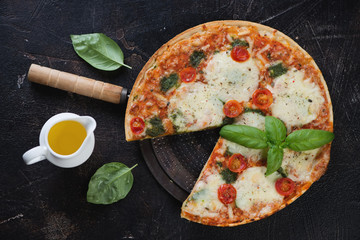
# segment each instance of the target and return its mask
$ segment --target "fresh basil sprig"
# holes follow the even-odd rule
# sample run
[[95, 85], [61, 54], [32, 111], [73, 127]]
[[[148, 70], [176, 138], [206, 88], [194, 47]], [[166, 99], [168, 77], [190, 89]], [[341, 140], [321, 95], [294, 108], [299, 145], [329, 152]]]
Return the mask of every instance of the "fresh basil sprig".
[[118, 201], [126, 197], [132, 187], [133, 183], [133, 176], [131, 170], [137, 166], [137, 164], [132, 167], [133, 168], [128, 168], [125, 164], [118, 162], [111, 162], [104, 165], [98, 169], [92, 177], [89, 183], [87, 195], [87, 201], [91, 203], [98, 204], [110, 204]]
[[226, 139], [249, 148], [260, 149], [269, 148], [267, 154], [267, 170], [265, 174], [267, 176], [278, 170], [281, 166], [284, 152], [283, 151], [284, 148], [289, 148], [295, 151], [304, 151], [318, 148], [330, 142], [334, 139], [334, 134], [328, 131], [309, 129], [298, 130], [293, 132], [286, 137], [286, 127], [282, 121], [272, 116], [265, 116], [265, 132], [257, 128], [244, 125], [227, 125], [221, 128], [220, 133], [221, 136]]
[[131, 69], [132, 68], [124, 63], [124, 56], [122, 51], [115, 41], [108, 37], [104, 34], [100, 33], [94, 33], [92, 34], [70, 35], [74, 49], [79, 56], [91, 65], [96, 68], [102, 70], [108, 71], [112, 71], [117, 69], [123, 66], [127, 67]]

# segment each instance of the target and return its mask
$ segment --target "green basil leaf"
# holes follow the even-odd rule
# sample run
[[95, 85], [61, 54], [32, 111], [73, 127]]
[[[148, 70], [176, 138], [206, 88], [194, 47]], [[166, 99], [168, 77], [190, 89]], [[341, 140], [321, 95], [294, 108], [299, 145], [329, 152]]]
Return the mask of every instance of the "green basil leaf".
[[97, 170], [90, 180], [87, 193], [87, 201], [91, 203], [98, 204], [110, 204], [118, 201], [126, 197], [132, 187], [133, 183], [133, 176], [131, 172], [132, 169], [137, 166], [137, 164], [131, 168], [129, 168], [125, 165], [121, 163], [117, 162], [114, 162], [105, 164]]
[[92, 33], [94, 34], [71, 35], [71, 38], [74, 49], [79, 56], [91, 65], [96, 68], [102, 70], [108, 71], [112, 71], [117, 69], [123, 66], [127, 67], [131, 69], [132, 68], [124, 63], [124, 56], [122, 51], [115, 41], [105, 35], [101, 33]]
[[221, 176], [224, 181], [228, 184], [233, 183], [237, 180], [238, 174], [235, 172], [233, 172], [227, 168], [223, 170], [220, 173]]
[[288, 69], [285, 67], [284, 67], [282, 63], [278, 63], [278, 64], [271, 66], [268, 68], [269, 74], [269, 75], [271, 78], [275, 78], [280, 76], [286, 73]]
[[195, 50], [191, 55], [190, 58], [190, 63], [192, 67], [197, 68], [200, 63], [202, 59], [206, 58], [206, 56], [204, 52], [202, 50], [198, 51]]
[[233, 123], [235, 119], [233, 118], [228, 117], [226, 116], [223, 120], [222, 125], [229, 125]]
[[276, 171], [284, 178], [288, 177], [288, 175], [282, 167], [281, 167]]
[[155, 137], [164, 134], [166, 132], [163, 126], [162, 121], [158, 116], [156, 116], [151, 119], [150, 119], [149, 123], [150, 127], [149, 125], [146, 130], [146, 134], [152, 137]]
[[243, 125], [227, 125], [222, 127], [220, 131], [220, 135], [224, 138], [228, 140], [244, 146], [249, 148], [258, 149], [262, 149], [267, 147], [267, 140], [266, 136], [264, 132], [254, 127]]
[[322, 130], [306, 129], [301, 129], [303, 130], [299, 130], [295, 131], [288, 135], [285, 141], [287, 147], [295, 151], [304, 151], [318, 148], [330, 142], [334, 139], [334, 134], [331, 132]]
[[276, 171], [281, 167], [283, 156], [283, 149], [278, 146], [274, 145], [269, 149], [269, 150], [267, 154], [267, 169], [265, 175], [268, 176]]
[[178, 74], [174, 73], [173, 73], [166, 77], [163, 77], [160, 81], [160, 87], [161, 91], [166, 92], [170, 89], [178, 84], [179, 77]]
[[226, 157], [230, 157], [234, 154], [229, 150], [229, 147], [226, 147], [226, 149], [224, 155]]
[[249, 47], [249, 43], [245, 40], [235, 39], [231, 44], [232, 48], [234, 48], [236, 46], [244, 47], [248, 48]]
[[285, 126], [283, 122], [280, 120], [274, 117], [270, 116], [266, 116], [265, 119], [265, 132], [268, 139], [274, 144], [278, 145], [283, 141], [285, 140], [287, 131]]
[[264, 112], [263, 112], [259, 109], [253, 109], [246, 107], [244, 109], [244, 113], [251, 112], [257, 113], [263, 116], [265, 116]]

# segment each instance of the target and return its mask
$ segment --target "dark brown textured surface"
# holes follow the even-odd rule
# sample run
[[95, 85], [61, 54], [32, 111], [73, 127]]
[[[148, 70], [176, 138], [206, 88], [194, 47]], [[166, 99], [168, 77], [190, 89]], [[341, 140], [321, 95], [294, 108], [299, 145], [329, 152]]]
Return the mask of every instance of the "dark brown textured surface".
[[[360, 50], [360, 3], [356, 1], [295, 0], [261, 1], [246, 0], [236, 1], [72, 1], [45, 0], [33, 1], [4, 0], [0, 2], [0, 78], [2, 86], [0, 90], [0, 160], [0, 239], [211, 239], [360, 239], [360, 181], [358, 176], [360, 171], [359, 143], [360, 65], [358, 58]], [[25, 77], [31, 62], [84, 76], [123, 86], [130, 90], [137, 75], [148, 58], [164, 43], [180, 32], [201, 23], [220, 19], [242, 19], [261, 23], [282, 31], [300, 44], [315, 60], [322, 71], [329, 88], [334, 108], [335, 133], [336, 137], [332, 147], [331, 160], [326, 174], [301, 197], [285, 209], [266, 219], [236, 228], [219, 228], [204, 226], [180, 219], [180, 203], [163, 189], [154, 179], [144, 161], [137, 142], [126, 143], [124, 135], [124, 106], [118, 106], [39, 85], [29, 83]], [[73, 169], [59, 169], [46, 161], [27, 167], [21, 159], [22, 153], [38, 144], [38, 135], [42, 126], [52, 115], [66, 111], [94, 117], [98, 124], [95, 134], [96, 142], [93, 155], [85, 164]], [[87, 203], [85, 198], [89, 179], [97, 169], [105, 163], [119, 160], [129, 166], [140, 164], [133, 170], [134, 186], [128, 196], [119, 202], [108, 206], [98, 206]], [[132, 70], [123, 68], [110, 73], [94, 69], [77, 56], [72, 47], [69, 34], [101, 32], [114, 39], [124, 51], [125, 62], [132, 66]]]

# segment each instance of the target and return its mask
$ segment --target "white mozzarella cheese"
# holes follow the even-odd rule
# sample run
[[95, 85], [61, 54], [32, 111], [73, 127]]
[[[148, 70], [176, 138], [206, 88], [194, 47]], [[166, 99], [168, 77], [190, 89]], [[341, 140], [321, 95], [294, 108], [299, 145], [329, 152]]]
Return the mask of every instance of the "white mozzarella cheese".
[[240, 116], [235, 119], [234, 124], [243, 125], [245, 125], [255, 127], [263, 131], [265, 130], [265, 117], [262, 115], [258, 113], [254, 112], [247, 112], [240, 115]]
[[252, 94], [256, 89], [258, 85], [259, 79], [259, 70], [255, 63], [253, 59], [251, 58], [244, 62], [237, 62], [232, 59], [229, 53], [225, 52], [221, 52], [212, 56], [214, 57], [209, 61], [207, 66], [204, 70], [205, 77], [209, 87], [215, 93], [218, 98], [224, 102], [229, 100], [234, 99], [240, 102], [249, 100]]
[[259, 71], [253, 60], [251, 59], [241, 63], [233, 61], [228, 52], [222, 52], [214, 55], [204, 70], [204, 74], [206, 83], [198, 82], [188, 83], [184, 83], [176, 90], [175, 95], [171, 98], [168, 109], [168, 115], [176, 127], [178, 132], [190, 131], [194, 131], [208, 127], [212, 127], [221, 125], [222, 121], [225, 116], [223, 112], [223, 104], [230, 99], [234, 99], [240, 102], [249, 100], [252, 94], [258, 86], [259, 78]]
[[218, 213], [222, 208], [225, 209], [225, 205], [218, 200], [218, 189], [221, 185], [225, 183], [221, 177], [219, 173], [216, 173], [208, 176], [205, 181], [199, 181], [194, 188], [194, 193], [191, 197], [191, 201], [187, 202], [185, 207], [187, 212], [203, 217], [214, 217], [218, 216]]
[[[278, 193], [275, 188], [275, 181], [282, 176], [276, 172], [265, 178], [266, 167], [253, 167], [247, 169], [239, 176], [237, 180], [233, 185], [237, 189], [236, 206], [242, 210], [250, 212], [251, 208], [256, 204], [266, 205], [269, 204], [280, 204], [283, 200], [283, 196]], [[263, 208], [263, 211], [270, 211], [272, 208]], [[263, 215], [267, 212], [262, 212]]]
[[223, 110], [223, 104], [208, 87], [206, 84], [200, 82], [196, 82], [191, 84], [183, 84], [177, 91], [177, 97], [170, 100], [169, 111], [169, 115], [172, 120], [174, 125], [178, 127], [177, 131], [182, 132], [186, 130], [191, 131], [195, 131], [207, 127], [217, 126], [221, 124], [224, 116]]
[[274, 101], [271, 107], [272, 115], [284, 121], [288, 128], [291, 126], [297, 126], [306, 124], [316, 119], [321, 106], [324, 100], [319, 87], [308, 79], [304, 79], [304, 72], [294, 68], [288, 70], [286, 74], [280, 76], [274, 80], [274, 87], [268, 86], [268, 89], [273, 93]]
[[282, 164], [282, 168], [285, 170], [288, 175], [287, 176], [295, 181], [303, 182], [309, 181], [312, 179], [310, 179], [313, 167], [314, 167], [316, 162], [315, 158], [318, 152], [319, 152], [319, 148], [317, 149], [307, 151], [297, 152], [291, 150], [286, 148], [285, 150], [284, 148], [284, 155]]

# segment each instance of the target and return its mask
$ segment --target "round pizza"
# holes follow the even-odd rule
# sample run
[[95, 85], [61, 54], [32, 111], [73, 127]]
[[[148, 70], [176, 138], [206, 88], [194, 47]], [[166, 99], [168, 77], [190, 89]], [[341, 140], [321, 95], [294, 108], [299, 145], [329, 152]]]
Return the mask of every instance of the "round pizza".
[[[164, 45], [149, 59], [136, 80], [128, 102], [125, 119], [126, 139], [129, 141], [202, 130], [223, 126], [228, 124], [250, 126], [264, 131], [266, 116], [271, 116], [282, 121], [287, 135], [302, 129], [314, 129], [333, 132], [333, 117], [331, 101], [326, 84], [319, 69], [309, 54], [283, 33], [266, 26], [246, 21], [216, 21], [197, 26], [181, 33]], [[270, 175], [266, 175], [268, 153], [266, 148], [260, 149], [251, 149], [220, 137], [201, 173], [190, 195], [183, 204], [181, 216], [192, 221], [214, 226], [235, 226], [264, 218], [283, 208], [300, 196], [317, 180], [325, 173], [330, 157], [330, 143], [311, 150], [299, 151], [284, 147], [281, 165], [279, 169]]]

